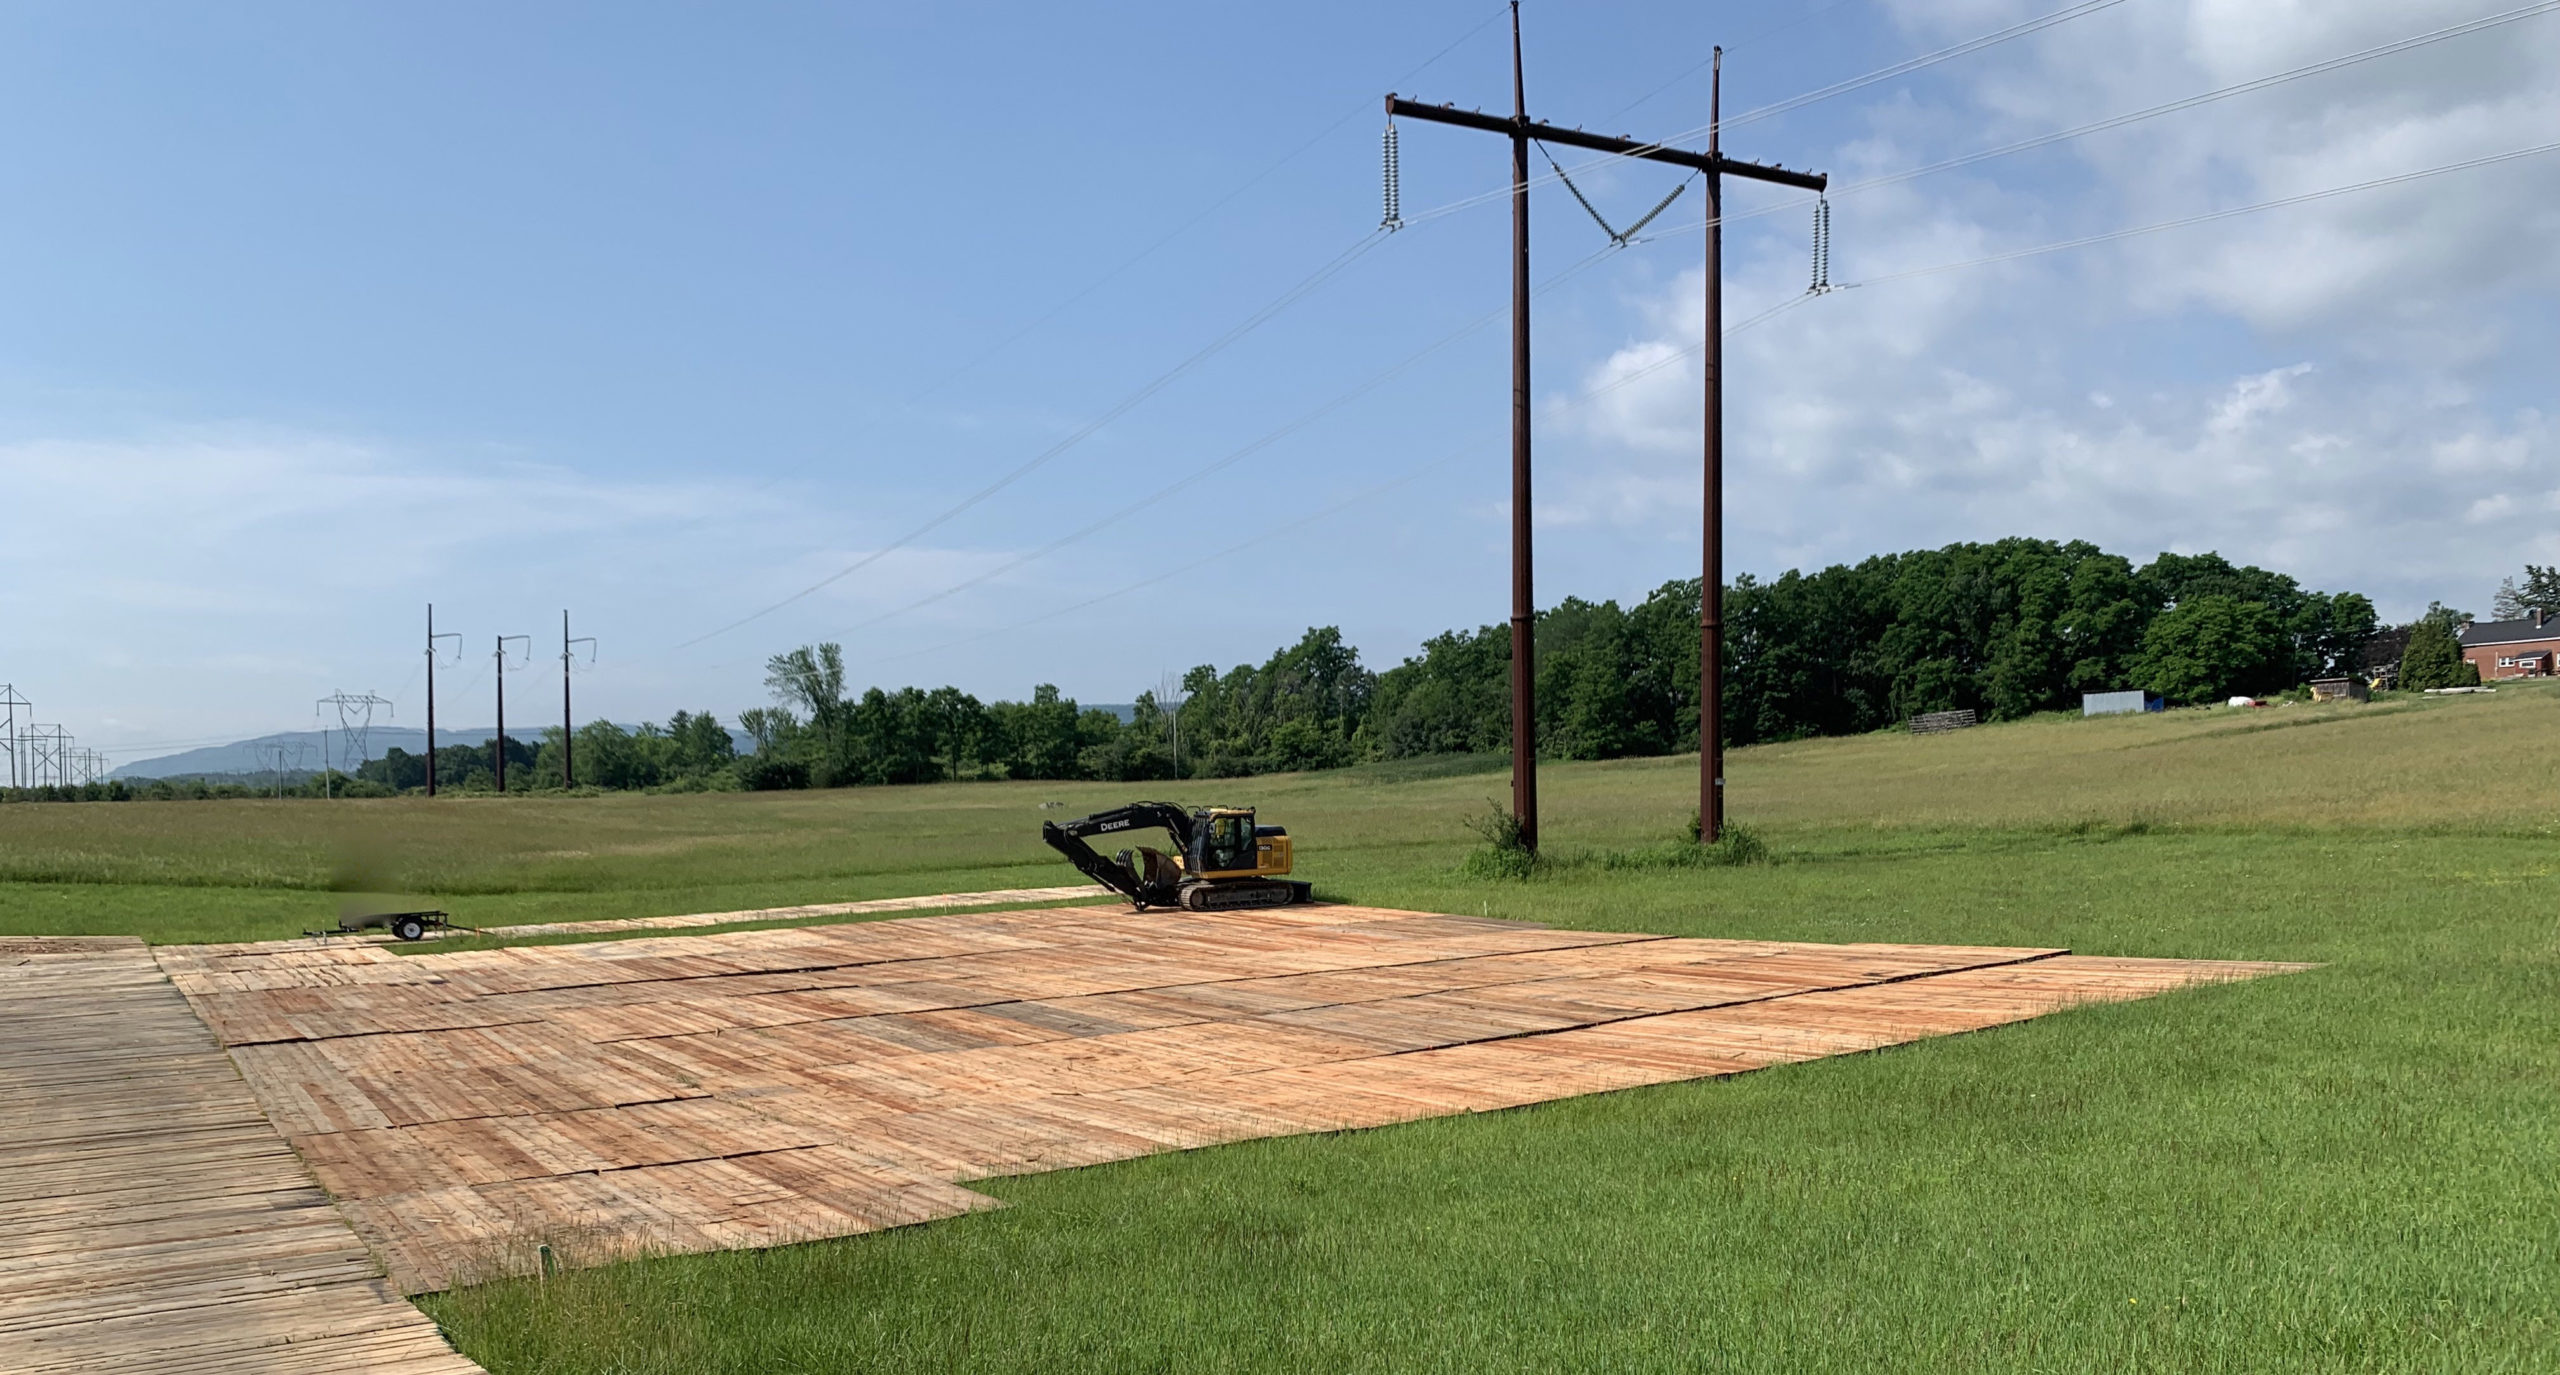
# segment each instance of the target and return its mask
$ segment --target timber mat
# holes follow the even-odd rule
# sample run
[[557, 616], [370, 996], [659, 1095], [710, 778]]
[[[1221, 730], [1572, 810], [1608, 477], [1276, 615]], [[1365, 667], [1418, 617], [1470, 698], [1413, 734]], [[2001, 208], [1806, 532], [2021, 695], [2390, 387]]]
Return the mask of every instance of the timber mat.
[[361, 1243], [262, 1113], [240, 1076], [137, 938], [0, 938], [0, 1082], [11, 1108], [0, 1120], [0, 1369], [15, 1375], [61, 1372], [381, 1372], [385, 1375], [465, 1375], [481, 1368], [450, 1351], [435, 1325], [391, 1288]]
[[251, 1089], [406, 1293], [647, 1255], [768, 1246], [875, 1230], [997, 1206], [963, 1183], [1260, 1137], [1364, 1127], [1756, 1069], [2018, 1021], [2062, 1008], [2298, 969], [2290, 964], [2076, 957], [2060, 949], [1709, 940], [1545, 928], [1514, 922], [1326, 904], [1216, 913], [1069, 907], [400, 957], [365, 943], [160, 947], [161, 965], [227, 1047]]

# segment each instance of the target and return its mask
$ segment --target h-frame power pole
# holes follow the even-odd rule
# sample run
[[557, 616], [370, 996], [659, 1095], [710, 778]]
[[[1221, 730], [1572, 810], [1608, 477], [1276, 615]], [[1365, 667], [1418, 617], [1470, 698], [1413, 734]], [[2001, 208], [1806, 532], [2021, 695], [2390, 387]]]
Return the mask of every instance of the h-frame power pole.
[[591, 662], [597, 640], [593, 637], [570, 638], [569, 612], [564, 608], [563, 619], [562, 686], [563, 690], [563, 754], [564, 788], [574, 788], [574, 768], [573, 751], [574, 729], [570, 684], [573, 647], [576, 643], [588, 643], [591, 648]]
[[1723, 831], [1721, 609], [1722, 499], [1721, 177], [1730, 175], [1818, 192], [1827, 189], [1827, 176], [1727, 158], [1720, 151], [1721, 47], [1715, 49], [1708, 149], [1702, 153], [1532, 121], [1525, 108], [1517, 0], [1512, 3], [1515, 114], [1508, 118], [1447, 106], [1429, 106], [1388, 94], [1386, 114], [1506, 135], [1512, 142], [1513, 197], [1513, 514], [1512, 619], [1513, 805], [1524, 844], [1537, 847], [1534, 688], [1534, 604], [1531, 566], [1531, 398], [1529, 372], [1528, 150], [1532, 140], [1675, 165], [1703, 174], [1707, 198], [1704, 304], [1704, 496], [1701, 606], [1700, 841], [1713, 844]]

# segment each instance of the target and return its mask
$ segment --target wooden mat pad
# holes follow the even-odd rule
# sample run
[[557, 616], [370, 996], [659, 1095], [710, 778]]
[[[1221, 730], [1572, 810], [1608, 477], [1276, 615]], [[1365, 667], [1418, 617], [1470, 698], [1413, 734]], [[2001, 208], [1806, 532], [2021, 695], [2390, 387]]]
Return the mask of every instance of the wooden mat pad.
[[2299, 968], [2281, 964], [2080, 958], [2055, 949], [1789, 943], [1669, 938], [1335, 905], [1208, 914], [1077, 907], [403, 957], [363, 944], [164, 948], [162, 965], [231, 1050], [247, 1083], [406, 1292], [639, 1255], [756, 1246], [856, 1233], [994, 1206], [963, 1182], [1272, 1135], [1355, 1128], [1747, 1070], [2016, 1021], [2067, 1006]]
[[460, 1375], [480, 1368], [450, 1351], [433, 1324], [387, 1285], [367, 1251], [274, 1129], [218, 1045], [137, 940], [13, 938], [0, 945], [0, 1087], [12, 1109], [0, 1118], [0, 1369], [10, 1372], [129, 1371], [389, 1372], [393, 1375]]

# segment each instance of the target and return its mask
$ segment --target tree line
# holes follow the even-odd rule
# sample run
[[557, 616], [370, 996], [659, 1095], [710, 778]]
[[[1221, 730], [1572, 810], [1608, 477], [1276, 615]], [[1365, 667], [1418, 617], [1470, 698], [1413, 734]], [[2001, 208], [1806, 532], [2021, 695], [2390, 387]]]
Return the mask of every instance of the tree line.
[[[2388, 652], [2408, 688], [2466, 681], [2454, 630], [2469, 617], [2438, 605], [2412, 626], [2384, 630], [2363, 594], [2309, 590], [2289, 576], [2207, 555], [2163, 554], [2142, 566], [2090, 544], [2018, 538], [1885, 555], [1768, 580], [1741, 575], [1723, 596], [1726, 743], [1738, 745], [1876, 730], [1922, 712], [1969, 708], [1994, 721], [2077, 707], [2082, 692], [2141, 688], [2177, 705], [2283, 692], [2314, 678], [2367, 673], [2369, 653]], [[954, 687], [850, 690], [841, 648], [818, 643], [771, 657], [764, 680], [772, 701], [739, 713], [744, 751], [712, 713], [685, 713], [631, 731], [603, 720], [579, 727], [573, 741], [578, 785], [616, 789], [781, 789], [988, 779], [1163, 780], [1238, 776], [1439, 754], [1507, 752], [1510, 746], [1510, 633], [1504, 624], [1443, 632], [1384, 672], [1370, 670], [1334, 627], [1317, 627], [1260, 663], [1191, 668], [1176, 694], [1142, 693], [1130, 712], [1082, 706], [1045, 683], [1023, 701], [984, 701]], [[1695, 751], [1698, 742], [1699, 582], [1669, 581], [1633, 605], [1568, 598], [1536, 618], [1537, 739], [1542, 756], [1604, 759]], [[439, 788], [487, 790], [503, 751], [510, 791], [561, 788], [564, 734], [555, 726], [541, 736], [438, 749]], [[393, 794], [423, 787], [426, 760], [396, 748], [349, 779], [314, 780], [309, 789]], [[2525, 586], [2501, 588], [2501, 608], [2543, 596], [2560, 610], [2560, 572], [2529, 567]]]
[[[2280, 692], [2317, 677], [2362, 673], [2378, 617], [2363, 594], [2309, 590], [2289, 576], [2207, 555], [2164, 554], [2142, 567], [2088, 543], [2015, 539], [1882, 556], [1767, 581], [1741, 576], [1723, 598], [1727, 742], [1736, 745], [1874, 730], [1922, 712], [1970, 707], [1992, 721], [2075, 707], [2082, 692], [2138, 688], [2181, 704]], [[1164, 779], [1232, 776], [1434, 754], [1507, 751], [1510, 743], [1510, 631], [1492, 625], [1443, 633], [1385, 672], [1370, 671], [1334, 627], [1316, 628], [1260, 664], [1192, 668], [1172, 701], [1142, 693], [1129, 720], [1038, 688], [1030, 702], [983, 702], [955, 688], [846, 691], [841, 649], [822, 643], [773, 657], [766, 682], [777, 702], [741, 716], [758, 747], [739, 767], [750, 786], [825, 786], [980, 778]], [[1669, 581], [1634, 606], [1569, 598], [1536, 618], [1537, 739], [1542, 756], [1599, 759], [1694, 751], [1698, 741], [1699, 583]]]

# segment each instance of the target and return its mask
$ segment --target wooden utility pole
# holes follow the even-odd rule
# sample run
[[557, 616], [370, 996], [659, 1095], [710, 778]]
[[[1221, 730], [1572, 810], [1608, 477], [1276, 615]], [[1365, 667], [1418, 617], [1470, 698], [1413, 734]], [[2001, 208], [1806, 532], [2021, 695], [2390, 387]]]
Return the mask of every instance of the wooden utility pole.
[[506, 739], [504, 709], [504, 676], [506, 651], [504, 647], [509, 640], [525, 640], [528, 645], [527, 655], [529, 659], [530, 636], [512, 636], [500, 635], [495, 640], [497, 727], [493, 747], [495, 782], [496, 792], [503, 794], [506, 789]]
[[[1726, 174], [1818, 192], [1827, 188], [1827, 176], [1727, 158], [1720, 153], [1720, 109], [1711, 108], [1709, 149], [1701, 153], [1531, 121], [1526, 114], [1516, 0], [1513, 4], [1515, 116], [1507, 118], [1386, 96], [1386, 114], [1502, 134], [1513, 139], [1514, 274], [1513, 609], [1512, 626], [1513, 796], [1525, 844], [1537, 844], [1535, 748], [1529, 377], [1528, 145], [1532, 140], [1681, 166], [1705, 174], [1708, 198], [1706, 263], [1704, 501], [1701, 607], [1701, 756], [1700, 841], [1710, 844], [1722, 835], [1721, 590], [1722, 463], [1720, 178]], [[1720, 47], [1716, 52], [1716, 104], [1720, 106]]]
[[574, 720], [572, 711], [570, 678], [574, 643], [596, 644], [594, 637], [579, 637], [574, 640], [570, 637], [569, 612], [564, 608], [563, 621], [562, 685], [563, 689], [563, 758], [564, 788], [574, 788], [574, 763], [573, 756]]
[[441, 639], [450, 638], [460, 642], [461, 636], [457, 633], [439, 634], [433, 630], [433, 607], [427, 604], [426, 672], [426, 765], [425, 780], [427, 796], [432, 797], [436, 794], [435, 757], [436, 745], [435, 700], [434, 696], [436, 644]]
[[1522, 844], [1534, 852], [1539, 833], [1537, 804], [1533, 560], [1530, 345], [1529, 148], [1522, 54], [1517, 0], [1512, 0], [1515, 112], [1512, 146], [1513, 293], [1512, 594], [1511, 614], [1513, 806]]
[[[1722, 580], [1722, 499], [1723, 419], [1721, 317], [1721, 177], [1712, 165], [1705, 174], [1706, 218], [1703, 281], [1703, 472], [1699, 730], [1700, 760], [1698, 834], [1701, 845], [1718, 842], [1724, 829], [1721, 596]], [[1708, 156], [1712, 164], [1720, 152], [1721, 45], [1712, 51]]]

